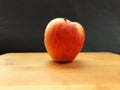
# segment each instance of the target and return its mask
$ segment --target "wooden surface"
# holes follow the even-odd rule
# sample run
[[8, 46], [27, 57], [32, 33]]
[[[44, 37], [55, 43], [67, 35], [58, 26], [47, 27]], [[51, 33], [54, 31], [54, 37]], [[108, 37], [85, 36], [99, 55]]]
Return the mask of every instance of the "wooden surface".
[[52, 60], [47, 53], [8, 53], [0, 56], [0, 90], [27, 90], [25, 89], [32, 90], [120, 90], [120, 55], [111, 53], [109, 52], [95, 52], [97, 53], [91, 52], [87, 52], [85, 53], [80, 53], [72, 63], [68, 63], [60, 64], [53, 62]]

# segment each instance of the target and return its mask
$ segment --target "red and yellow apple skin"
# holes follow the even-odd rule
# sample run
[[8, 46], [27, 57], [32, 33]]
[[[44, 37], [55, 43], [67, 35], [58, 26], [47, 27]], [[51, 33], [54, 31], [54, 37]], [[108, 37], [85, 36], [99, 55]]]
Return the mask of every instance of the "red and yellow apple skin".
[[52, 58], [55, 62], [72, 62], [75, 58], [79, 52], [80, 52], [84, 45], [85, 38], [85, 34], [84, 29], [81, 24], [80, 24], [76, 22], [72, 22], [64, 18], [56, 18], [52, 20], [51, 20], [46, 27], [44, 35], [44, 44], [46, 49], [48, 53]]

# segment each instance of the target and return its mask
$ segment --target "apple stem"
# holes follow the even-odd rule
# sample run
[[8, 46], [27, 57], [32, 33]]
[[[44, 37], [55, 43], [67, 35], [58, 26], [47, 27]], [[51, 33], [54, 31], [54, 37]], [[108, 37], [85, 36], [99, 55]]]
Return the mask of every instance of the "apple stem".
[[64, 17], [64, 20], [67, 21], [67, 19], [68, 18]]

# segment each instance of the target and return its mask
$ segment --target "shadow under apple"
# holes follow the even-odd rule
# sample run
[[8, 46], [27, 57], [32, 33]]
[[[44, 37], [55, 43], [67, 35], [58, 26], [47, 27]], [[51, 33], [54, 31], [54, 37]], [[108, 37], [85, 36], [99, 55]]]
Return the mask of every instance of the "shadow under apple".
[[49, 68], [56, 69], [64, 69], [62, 70], [69, 69], [81, 69], [85, 66], [84, 65], [80, 60], [75, 60], [71, 62], [67, 63], [58, 63], [52, 60], [51, 59], [48, 63]]

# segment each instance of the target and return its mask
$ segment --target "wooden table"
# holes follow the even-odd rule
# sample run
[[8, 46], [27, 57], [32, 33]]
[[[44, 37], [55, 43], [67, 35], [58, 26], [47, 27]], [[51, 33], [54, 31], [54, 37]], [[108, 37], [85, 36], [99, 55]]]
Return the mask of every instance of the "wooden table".
[[8, 53], [0, 56], [0, 90], [48, 90], [120, 90], [120, 55], [111, 53], [112, 52], [81, 52], [72, 63], [67, 63], [61, 64], [53, 62], [52, 60], [47, 53]]

